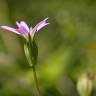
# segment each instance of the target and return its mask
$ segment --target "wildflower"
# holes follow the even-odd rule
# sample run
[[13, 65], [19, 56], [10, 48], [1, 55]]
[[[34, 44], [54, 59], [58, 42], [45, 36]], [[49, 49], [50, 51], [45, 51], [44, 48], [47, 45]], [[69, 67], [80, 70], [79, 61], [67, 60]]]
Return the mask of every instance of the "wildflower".
[[20, 22], [16, 22], [17, 28], [13, 28], [8, 26], [0, 26], [1, 29], [4, 29], [8, 31], [13, 32], [17, 34], [26, 38], [28, 35], [29, 34], [33, 39], [34, 34], [38, 31], [50, 23], [47, 22], [48, 18], [45, 18], [44, 20], [40, 22], [33, 28], [31, 27], [29, 28], [27, 24], [25, 23], [27, 22], [22, 21], [19, 23]]
[[35, 33], [50, 23], [47, 22], [48, 18], [45, 18], [44, 20], [40, 22], [33, 28], [31, 27], [29, 28], [27, 24], [25, 24], [27, 23], [23, 21], [19, 22], [16, 22], [17, 28], [13, 28], [8, 26], [0, 26], [1, 29], [5, 29], [5, 30], [13, 32], [25, 38], [24, 49], [25, 55], [31, 68], [32, 68], [34, 78], [36, 85], [37, 90], [39, 95], [40, 96], [40, 91], [38, 83], [38, 79], [37, 78], [35, 66], [37, 63], [38, 49], [38, 48], [34, 39], [33, 38]]

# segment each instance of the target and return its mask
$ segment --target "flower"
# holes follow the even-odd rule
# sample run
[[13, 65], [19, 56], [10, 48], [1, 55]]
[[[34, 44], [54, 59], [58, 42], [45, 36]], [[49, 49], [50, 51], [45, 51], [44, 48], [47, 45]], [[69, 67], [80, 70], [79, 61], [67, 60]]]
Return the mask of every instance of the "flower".
[[17, 28], [13, 28], [8, 26], [0, 26], [1, 29], [4, 29], [8, 31], [13, 32], [21, 36], [25, 37], [29, 34], [33, 37], [35, 33], [41, 29], [45, 26], [49, 24], [48, 21], [47, 23], [48, 18], [46, 18], [40, 22], [33, 28], [31, 27], [29, 28], [27, 24], [25, 23], [27, 22], [22, 21], [19, 23], [20, 22], [16, 22]]

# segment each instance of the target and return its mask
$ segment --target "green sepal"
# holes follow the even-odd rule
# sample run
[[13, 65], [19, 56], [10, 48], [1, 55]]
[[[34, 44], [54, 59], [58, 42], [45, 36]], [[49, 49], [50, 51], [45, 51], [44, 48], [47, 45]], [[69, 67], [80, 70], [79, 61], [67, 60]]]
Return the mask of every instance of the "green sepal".
[[30, 36], [29, 35], [29, 41], [26, 41], [24, 45], [24, 49], [26, 57], [30, 66], [30, 67], [34, 67], [37, 63], [38, 49], [36, 43], [34, 39], [32, 41]]
[[32, 63], [32, 59], [31, 61], [30, 57], [29, 49], [26, 43], [24, 45], [24, 49], [25, 55], [30, 66], [34, 65]]

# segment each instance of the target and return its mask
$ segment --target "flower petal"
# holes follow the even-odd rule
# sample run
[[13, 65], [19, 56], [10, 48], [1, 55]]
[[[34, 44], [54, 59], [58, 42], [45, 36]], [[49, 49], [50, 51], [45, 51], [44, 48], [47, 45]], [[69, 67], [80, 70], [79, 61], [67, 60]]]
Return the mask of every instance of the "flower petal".
[[48, 21], [47, 23], [48, 18], [45, 18], [44, 20], [40, 22], [33, 28], [32, 33], [34, 33], [38, 31], [44, 27], [45, 26], [49, 24]]
[[19, 22], [21, 23], [17, 22], [16, 22], [18, 29], [17, 27], [17, 31], [23, 35], [27, 34], [29, 32], [29, 28], [25, 22], [23, 21]]
[[21, 34], [14, 28], [7, 26], [0, 26], [0, 28], [5, 29], [5, 30], [13, 32], [19, 35]]
[[23, 21], [19, 22], [21, 23], [17, 22], [16, 23], [19, 28], [22, 27], [24, 27], [22, 28], [26, 30], [25, 31], [29, 32], [29, 28], [27, 24], [25, 24], [27, 23]]

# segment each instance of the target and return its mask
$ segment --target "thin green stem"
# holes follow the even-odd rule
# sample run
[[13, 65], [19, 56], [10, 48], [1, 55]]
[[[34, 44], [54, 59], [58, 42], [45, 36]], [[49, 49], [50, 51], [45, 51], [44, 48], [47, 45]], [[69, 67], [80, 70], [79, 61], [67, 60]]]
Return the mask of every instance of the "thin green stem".
[[35, 42], [34, 44], [34, 39], [33, 41], [30, 34], [28, 34], [29, 42], [29, 48], [30, 56], [30, 60], [32, 60], [32, 62], [30, 63], [33, 63], [29, 65], [33, 65], [31, 66], [32, 68], [33, 74], [36, 87], [38, 92], [38, 96], [40, 96], [40, 91], [37, 77], [35, 66], [37, 62], [37, 54], [38, 52], [36, 48], [37, 48]]
[[40, 96], [40, 91], [38, 81], [36, 71], [35, 67], [34, 66], [32, 70], [33, 72], [34, 79], [38, 93], [38, 96]]

